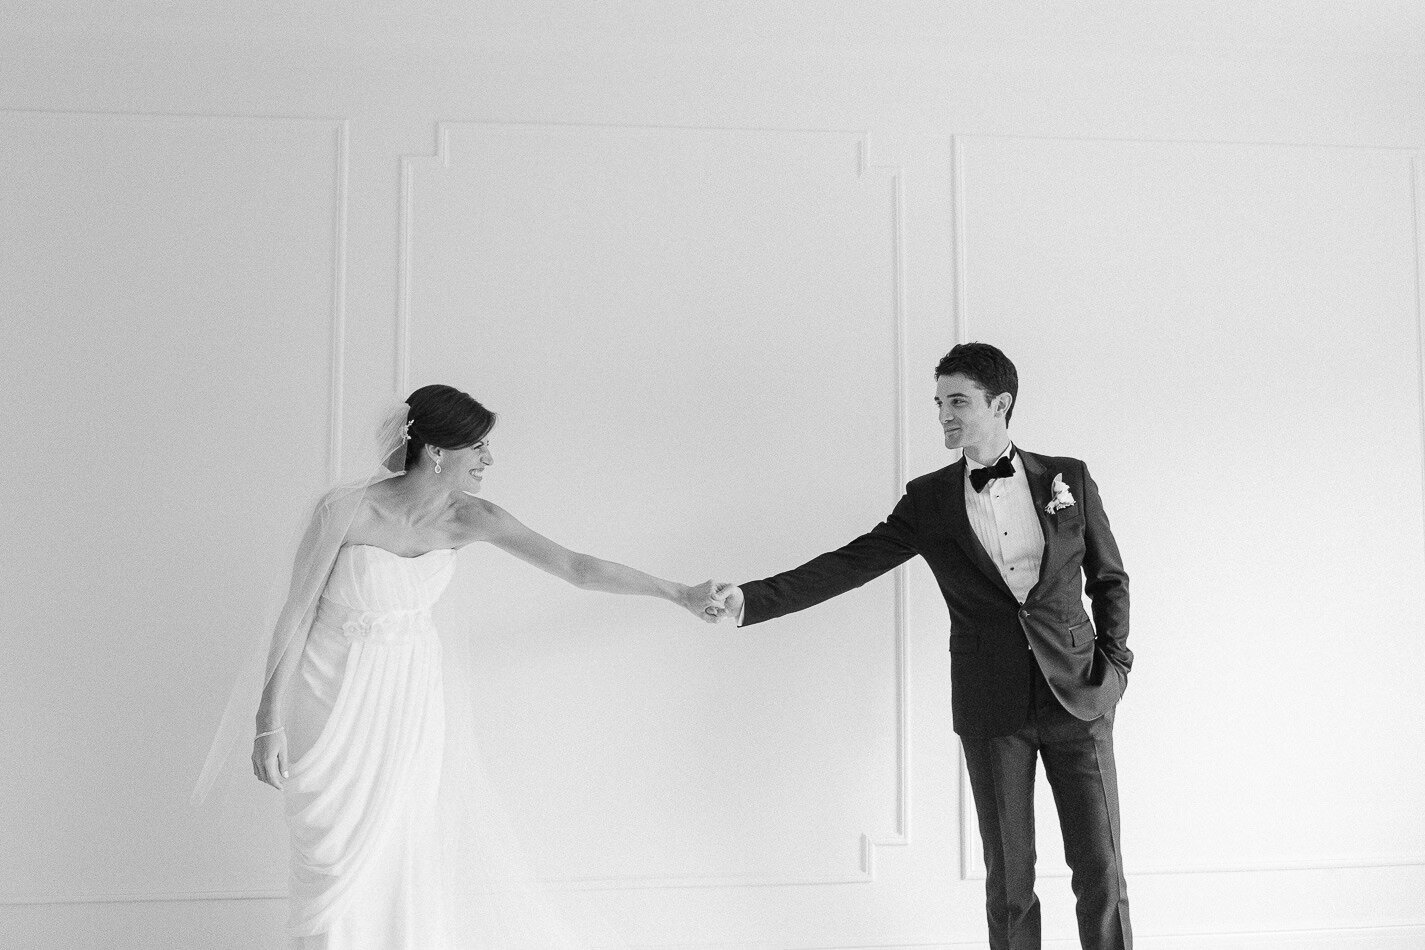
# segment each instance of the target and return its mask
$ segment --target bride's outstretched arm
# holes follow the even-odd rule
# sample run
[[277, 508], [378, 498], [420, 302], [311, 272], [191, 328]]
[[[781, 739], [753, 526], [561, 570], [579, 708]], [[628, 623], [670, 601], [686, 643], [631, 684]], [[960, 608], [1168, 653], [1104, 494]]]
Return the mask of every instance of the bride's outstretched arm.
[[686, 585], [653, 576], [623, 564], [568, 550], [524, 525], [502, 508], [483, 499], [475, 499], [466, 509], [465, 522], [470, 540], [489, 542], [534, 566], [583, 589], [619, 594], [654, 596], [678, 604], [707, 622], [717, 622], [722, 611], [714, 605], [711, 581], [695, 586]]

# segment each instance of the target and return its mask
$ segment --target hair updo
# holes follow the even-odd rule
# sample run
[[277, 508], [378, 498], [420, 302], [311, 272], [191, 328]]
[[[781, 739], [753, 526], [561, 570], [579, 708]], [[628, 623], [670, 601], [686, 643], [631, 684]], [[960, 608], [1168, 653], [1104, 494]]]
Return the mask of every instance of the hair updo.
[[413, 469], [423, 448], [428, 445], [451, 451], [471, 447], [485, 438], [494, 426], [497, 416], [468, 394], [447, 385], [433, 384], [416, 389], [405, 401], [409, 407], [405, 465], [407, 471]]

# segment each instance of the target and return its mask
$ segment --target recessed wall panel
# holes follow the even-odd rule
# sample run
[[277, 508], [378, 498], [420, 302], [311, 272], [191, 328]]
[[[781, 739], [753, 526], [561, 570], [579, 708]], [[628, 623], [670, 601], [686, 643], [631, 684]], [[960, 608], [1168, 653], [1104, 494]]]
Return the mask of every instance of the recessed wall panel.
[[[1425, 780], [1402, 750], [1421, 747], [1425, 707], [1411, 680], [1425, 653], [1416, 631], [1425, 601], [1418, 250], [1409, 155], [1375, 150], [971, 138], [960, 143], [962, 315], [966, 336], [1000, 344], [1018, 363], [1022, 385], [1013, 434], [1028, 449], [1083, 457], [1099, 484], [1132, 580], [1134, 668], [1116, 727], [1128, 870], [1199, 871], [1425, 862], [1425, 829], [1417, 819]], [[1040, 799], [1041, 854], [1061, 854], [1048, 790]], [[975, 839], [969, 870], [983, 869]]]
[[332, 343], [336, 330], [342, 130], [339, 122], [187, 117], [0, 113], [0, 280], [5, 342], [0, 349], [0, 387], [11, 416], [5, 448], [6, 544], [0, 556], [7, 682], [2, 699], [7, 760], [25, 765], [0, 786], [0, 812], [53, 818], [43, 823], [7, 821], [0, 832], [0, 893], [13, 901], [279, 887], [283, 863], [280, 802], [250, 781], [220, 804], [195, 812], [187, 800], [237, 664], [255, 642], [280, 555], [313, 493], [326, 479], [336, 387]]
[[[898, 498], [898, 321], [894, 182], [889, 172], [865, 167], [863, 141], [846, 133], [445, 126], [445, 152], [408, 165], [406, 322], [411, 386], [440, 381], [466, 388], [500, 414], [484, 495], [562, 544], [681, 581], [744, 580], [793, 566], [874, 526]], [[485, 672], [483, 723], [492, 760], [535, 861], [551, 877], [648, 883], [699, 880], [766, 882], [864, 879], [861, 836], [894, 833], [899, 790], [896, 589], [890, 577], [816, 610], [759, 628], [707, 627], [670, 604], [574, 590], [499, 551], [479, 546], [462, 553], [462, 572], [442, 606], [444, 629], [469, 640]]]

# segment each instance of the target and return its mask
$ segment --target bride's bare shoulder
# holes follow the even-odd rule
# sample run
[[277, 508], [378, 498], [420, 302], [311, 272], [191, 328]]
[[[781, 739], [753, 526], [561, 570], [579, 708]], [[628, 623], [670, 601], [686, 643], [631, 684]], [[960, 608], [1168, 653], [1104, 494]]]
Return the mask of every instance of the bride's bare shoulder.
[[486, 540], [497, 531], [500, 523], [509, 516], [499, 505], [477, 496], [462, 494], [455, 507], [455, 520], [459, 535], [464, 543]]

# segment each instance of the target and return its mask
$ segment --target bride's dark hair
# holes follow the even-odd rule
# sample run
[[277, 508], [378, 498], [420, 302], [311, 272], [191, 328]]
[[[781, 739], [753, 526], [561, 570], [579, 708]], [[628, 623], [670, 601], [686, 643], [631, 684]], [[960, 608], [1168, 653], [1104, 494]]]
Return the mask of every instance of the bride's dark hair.
[[457, 450], [473, 446], [487, 436], [495, 424], [496, 415], [466, 393], [447, 385], [433, 384], [416, 389], [405, 401], [409, 407], [405, 467], [408, 472], [413, 468], [423, 448], [428, 445], [447, 450]]

